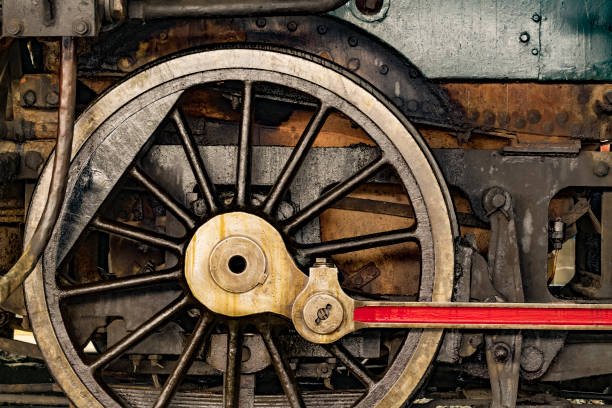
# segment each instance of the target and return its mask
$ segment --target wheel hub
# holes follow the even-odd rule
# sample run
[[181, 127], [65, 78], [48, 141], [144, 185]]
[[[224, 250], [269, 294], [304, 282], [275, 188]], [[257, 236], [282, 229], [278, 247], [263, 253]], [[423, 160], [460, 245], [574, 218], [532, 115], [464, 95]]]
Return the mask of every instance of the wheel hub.
[[254, 215], [241, 212], [234, 212], [217, 216], [208, 221], [197, 230], [190, 242], [186, 252], [185, 263], [185, 275], [187, 283], [194, 297], [213, 312], [227, 316], [237, 317], [267, 312], [290, 316], [292, 303], [306, 283], [307, 277], [297, 268], [287, 250], [280, 234], [274, 227], [264, 220]]

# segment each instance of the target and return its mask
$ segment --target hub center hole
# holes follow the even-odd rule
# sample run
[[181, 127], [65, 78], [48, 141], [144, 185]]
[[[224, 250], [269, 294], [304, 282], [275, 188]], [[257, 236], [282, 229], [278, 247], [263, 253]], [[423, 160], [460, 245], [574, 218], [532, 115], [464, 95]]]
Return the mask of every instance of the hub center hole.
[[228, 262], [228, 266], [231, 272], [235, 274], [239, 274], [243, 273], [246, 269], [247, 265], [247, 261], [244, 257], [239, 255], [235, 255], [230, 258]]

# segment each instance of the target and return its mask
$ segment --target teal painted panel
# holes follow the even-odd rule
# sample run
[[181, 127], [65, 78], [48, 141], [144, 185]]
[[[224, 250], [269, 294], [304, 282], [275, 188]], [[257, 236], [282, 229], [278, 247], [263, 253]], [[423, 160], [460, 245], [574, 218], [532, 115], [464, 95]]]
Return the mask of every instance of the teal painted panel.
[[[612, 0], [384, 0], [390, 6], [385, 17], [378, 21], [366, 21], [354, 6], [354, 0], [331, 14], [360, 27], [386, 42], [403, 54], [421, 69], [425, 76], [432, 78], [457, 79], [493, 79], [552, 80], [612, 80]], [[529, 40], [525, 42], [520, 41], [521, 32], [529, 34]]]
[[541, 31], [542, 51], [540, 61], [541, 65], [540, 78], [546, 80], [612, 80], [612, 0], [592, 0], [588, 1], [568, 0], [542, 0], [542, 13], [543, 17]]

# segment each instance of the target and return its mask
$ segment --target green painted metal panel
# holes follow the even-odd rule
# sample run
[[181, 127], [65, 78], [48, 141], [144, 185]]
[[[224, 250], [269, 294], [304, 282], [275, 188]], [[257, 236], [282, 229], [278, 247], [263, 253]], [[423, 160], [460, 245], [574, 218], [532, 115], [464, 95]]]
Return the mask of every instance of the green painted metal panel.
[[[332, 14], [364, 29], [391, 45], [418, 66], [428, 78], [471, 79], [571, 80], [612, 80], [612, 0], [384, 0], [389, 7], [380, 20], [364, 16], [355, 7], [355, 0], [351, 1]], [[521, 41], [521, 33], [528, 33], [528, 41]]]
[[540, 78], [546, 80], [612, 80], [612, 0], [571, 1], [549, 0], [542, 0], [542, 12], [543, 18], [541, 28], [542, 51], [540, 61]]

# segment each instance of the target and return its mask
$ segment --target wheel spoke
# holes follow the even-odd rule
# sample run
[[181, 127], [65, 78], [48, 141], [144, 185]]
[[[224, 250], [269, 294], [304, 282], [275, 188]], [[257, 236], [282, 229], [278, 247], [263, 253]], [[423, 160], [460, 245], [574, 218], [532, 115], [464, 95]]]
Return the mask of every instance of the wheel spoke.
[[286, 190], [293, 180], [324, 123], [328, 113], [328, 107], [322, 104], [309, 123], [280, 174], [280, 175], [270, 192], [263, 205], [263, 209], [264, 213], [269, 214], [273, 213]]
[[218, 211], [218, 204], [216, 200], [214, 186], [209, 177], [203, 162], [197, 145], [186, 125], [182, 115], [178, 108], [171, 113], [171, 117], [175, 124], [192, 170], [207, 206], [209, 211], [214, 214]]
[[189, 304], [189, 300], [186, 296], [182, 295], [180, 297], [157, 314], [145, 322], [134, 331], [123, 339], [114, 345], [99, 357], [95, 362], [90, 365], [90, 369], [94, 372], [102, 368], [148, 336], [153, 331], [167, 321], [173, 316]]
[[267, 323], [260, 323], [257, 327], [261, 334], [273, 364], [274, 368], [289, 402], [290, 406], [293, 408], [305, 408], [305, 404], [298, 390], [296, 380], [292, 370], [291, 371], [286, 361], [282, 356], [276, 344], [269, 326]]
[[387, 163], [384, 156], [375, 160], [323, 195], [287, 221], [284, 227], [284, 232], [290, 234], [314, 218], [335, 202], [347, 195], [361, 184], [366, 181], [380, 171]]
[[123, 223], [107, 220], [97, 217], [92, 222], [91, 226], [95, 229], [104, 232], [153, 246], [169, 250], [177, 253], [182, 254], [184, 249], [182, 244], [178, 239], [139, 228]]
[[155, 196], [155, 198], [168, 208], [184, 225], [190, 229], [195, 228], [196, 223], [196, 219], [179, 203], [169, 194], [140, 169], [135, 166], [130, 171], [130, 175], [142, 184], [149, 192]]
[[195, 355], [210, 331], [214, 317], [209, 311], [203, 311], [190, 340], [178, 360], [176, 366], [171, 374], [166, 381], [160, 394], [153, 408], [160, 408], [166, 406], [175, 393], [178, 387], [192, 363]]
[[373, 387], [376, 383], [367, 372], [344, 347], [337, 343], [336, 343], [325, 346], [327, 351], [339, 360], [361, 383], [369, 389]]
[[182, 271], [178, 269], [171, 269], [169, 270], [126, 277], [104, 282], [80, 285], [59, 291], [60, 298], [68, 298], [80, 296], [97, 295], [108, 292], [155, 285], [178, 280], [182, 277]]
[[413, 229], [401, 229], [387, 232], [373, 234], [343, 239], [329, 241], [318, 244], [312, 244], [303, 246], [297, 249], [298, 253], [304, 256], [315, 256], [339, 254], [384, 246], [392, 245], [405, 242], [413, 242], [418, 241], [418, 236]]
[[224, 408], [233, 408], [238, 406], [238, 401], [240, 378], [242, 340], [239, 325], [237, 321], [231, 320], [228, 323], [229, 332], [228, 336], [226, 368], [224, 376], [224, 390], [223, 394], [224, 398]]
[[250, 168], [250, 150], [251, 128], [253, 112], [253, 95], [252, 82], [248, 81], [244, 85], [243, 106], [240, 136], [238, 148], [236, 190], [237, 188], [236, 203], [239, 207], [245, 207], [248, 203]]

